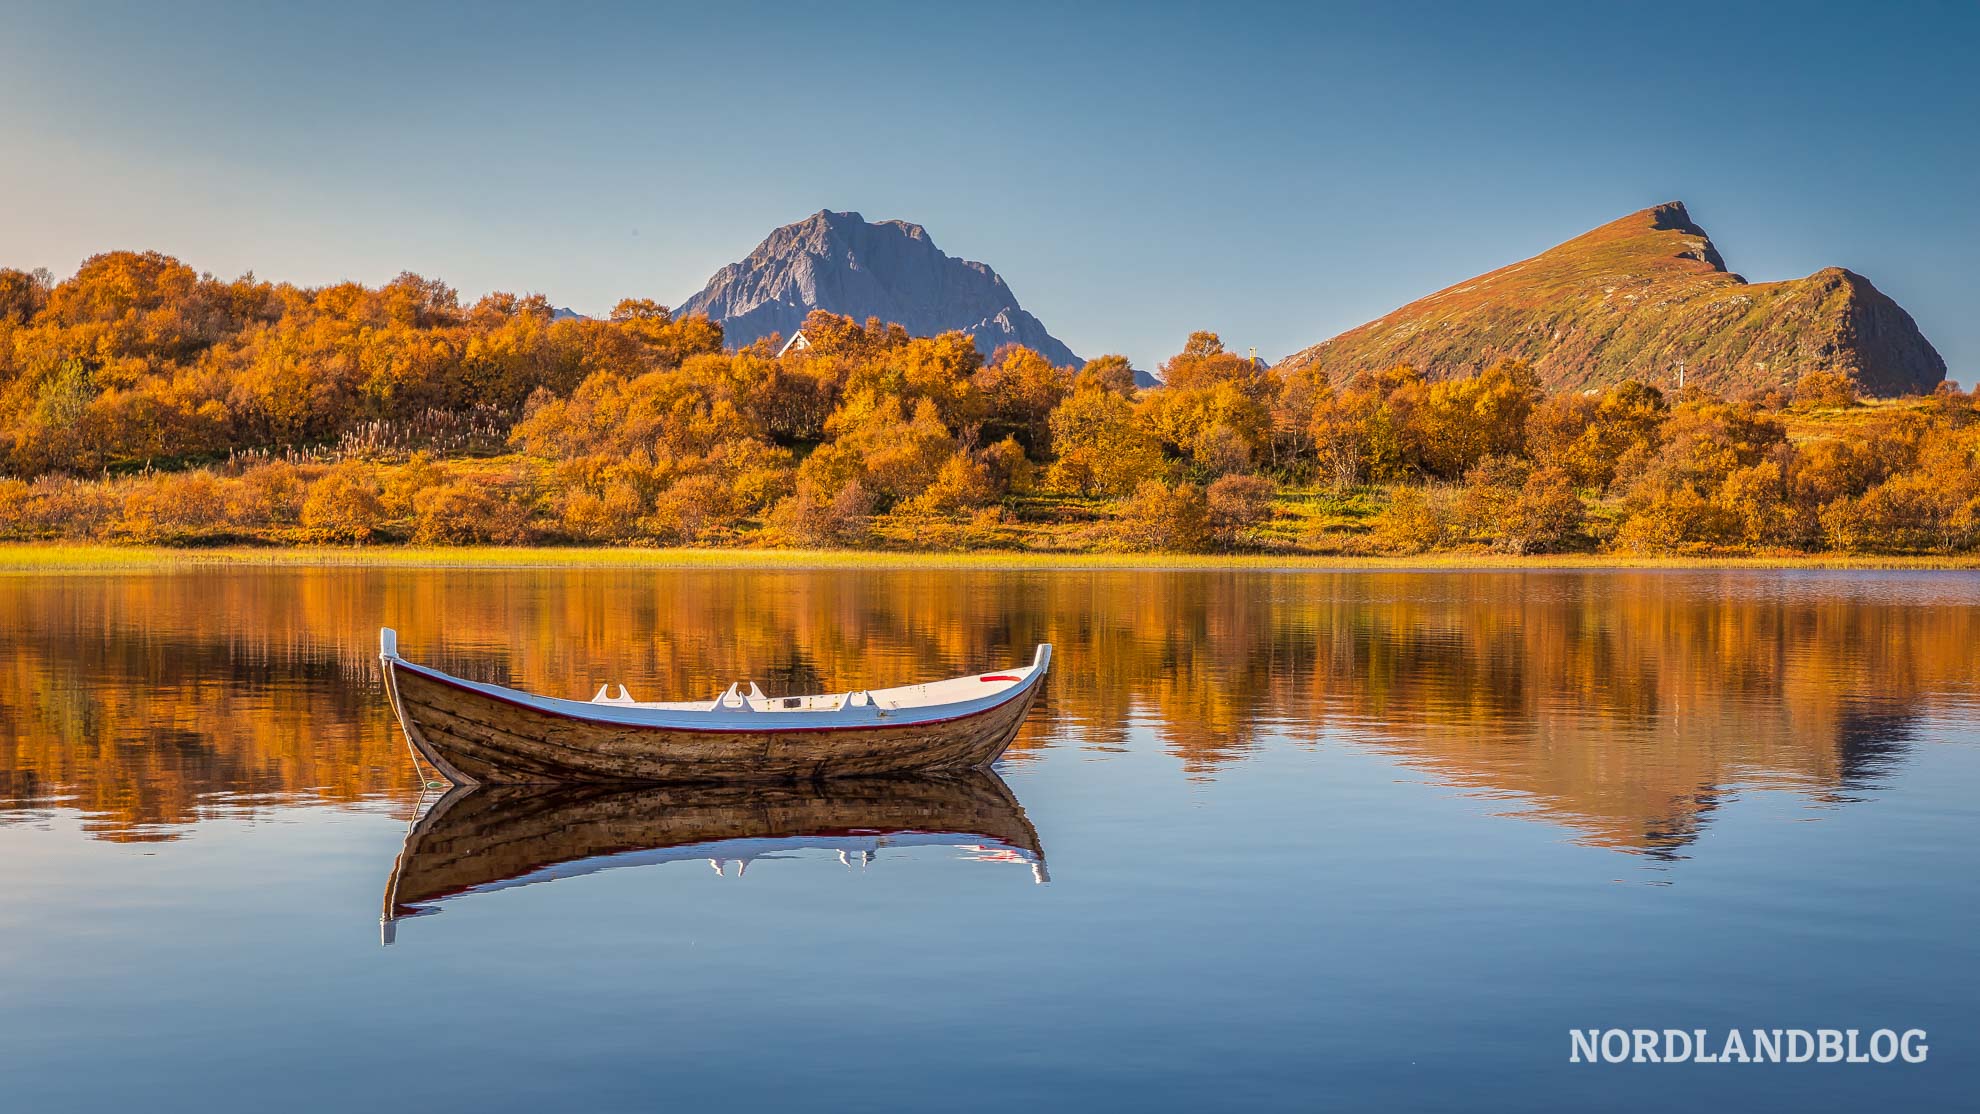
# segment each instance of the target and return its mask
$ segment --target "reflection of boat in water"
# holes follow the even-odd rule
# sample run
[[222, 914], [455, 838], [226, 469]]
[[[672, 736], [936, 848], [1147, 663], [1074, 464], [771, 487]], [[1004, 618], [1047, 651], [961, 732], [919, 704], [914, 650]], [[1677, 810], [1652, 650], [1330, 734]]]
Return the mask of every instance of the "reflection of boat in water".
[[578, 876], [616, 867], [705, 859], [722, 872], [734, 861], [738, 878], [754, 859], [800, 849], [837, 850], [842, 860], [870, 862], [881, 847], [954, 846], [979, 859], [1027, 863], [1038, 882], [1049, 880], [1038, 835], [1005, 782], [986, 770], [939, 775], [754, 786], [469, 786], [450, 789], [413, 824], [385, 889], [382, 938], [390, 944], [397, 919], [438, 911], [433, 906], [450, 897]]
[[1052, 648], [1040, 644], [1029, 666], [902, 687], [827, 694], [772, 697], [738, 683], [710, 701], [638, 702], [620, 685], [616, 697], [604, 686], [591, 701], [550, 698], [458, 678], [398, 657], [396, 631], [381, 630], [380, 659], [392, 704], [412, 745], [454, 783], [609, 781], [678, 782], [781, 782], [988, 767], [1013, 740], [1048, 670]]

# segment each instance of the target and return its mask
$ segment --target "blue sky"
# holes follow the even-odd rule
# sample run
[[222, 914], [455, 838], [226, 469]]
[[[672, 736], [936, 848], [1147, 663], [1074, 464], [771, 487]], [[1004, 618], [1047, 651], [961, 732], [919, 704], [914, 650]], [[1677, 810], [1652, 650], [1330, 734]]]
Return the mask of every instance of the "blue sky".
[[1980, 5], [1077, 5], [520, 5], [60, 5], [0, 7], [0, 264], [71, 272], [88, 253], [154, 247], [221, 276], [380, 282], [406, 268], [445, 279], [470, 299], [493, 289], [533, 291], [593, 313], [628, 295], [678, 303], [772, 228], [825, 207], [921, 222], [944, 251], [993, 264], [1027, 307], [1081, 354], [1120, 351], [1151, 367], [1200, 327], [1275, 358], [1456, 280], [1525, 256], [1634, 209], [1682, 198], [1736, 270], [1756, 281], [1800, 276], [1830, 264], [1861, 271], [1910, 310], [1965, 384], [1980, 374], [1979, 84]]

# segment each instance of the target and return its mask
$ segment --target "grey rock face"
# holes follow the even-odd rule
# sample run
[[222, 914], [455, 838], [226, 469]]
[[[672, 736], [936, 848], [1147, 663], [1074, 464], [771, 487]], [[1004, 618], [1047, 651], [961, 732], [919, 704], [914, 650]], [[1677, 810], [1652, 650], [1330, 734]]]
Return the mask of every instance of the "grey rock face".
[[901, 325], [914, 335], [931, 335], [956, 329], [970, 333], [985, 356], [1007, 342], [1028, 346], [1059, 366], [1082, 362], [1035, 317], [1020, 307], [1006, 283], [987, 265], [946, 255], [933, 244], [922, 226], [900, 221], [869, 223], [858, 213], [821, 211], [806, 219], [774, 230], [746, 259], [720, 269], [702, 290], [675, 309], [677, 315], [703, 313], [722, 324], [729, 343], [739, 346], [774, 332], [790, 336], [812, 309], [822, 309], [863, 320], [871, 316]]

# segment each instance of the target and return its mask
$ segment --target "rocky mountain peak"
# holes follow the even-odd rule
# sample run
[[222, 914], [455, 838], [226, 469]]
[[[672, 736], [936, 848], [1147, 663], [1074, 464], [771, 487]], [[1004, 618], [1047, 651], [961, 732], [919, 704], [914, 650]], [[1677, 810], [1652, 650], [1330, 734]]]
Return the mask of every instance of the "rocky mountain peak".
[[821, 210], [802, 220], [773, 230], [747, 257], [718, 271], [703, 289], [678, 307], [680, 314], [705, 313], [722, 324], [731, 343], [741, 345], [775, 332], [789, 337], [813, 308], [860, 318], [875, 317], [900, 324], [918, 336], [958, 329], [970, 333], [986, 356], [1005, 343], [1026, 344], [1056, 364], [1079, 364], [1078, 357], [1020, 305], [1004, 280], [988, 265], [949, 256], [939, 250], [921, 225], [899, 220], [869, 222], [858, 212]]
[[[1674, 200], [1654, 207], [1646, 211], [1651, 226], [1654, 230], [1679, 232], [1688, 237], [1695, 237], [1695, 242], [1687, 241], [1679, 251], [1679, 256], [1703, 262], [1719, 271], [1728, 271], [1724, 261], [1705, 231], [1692, 220], [1683, 202]], [[1634, 215], [1624, 221], [1633, 221], [1638, 218]]]

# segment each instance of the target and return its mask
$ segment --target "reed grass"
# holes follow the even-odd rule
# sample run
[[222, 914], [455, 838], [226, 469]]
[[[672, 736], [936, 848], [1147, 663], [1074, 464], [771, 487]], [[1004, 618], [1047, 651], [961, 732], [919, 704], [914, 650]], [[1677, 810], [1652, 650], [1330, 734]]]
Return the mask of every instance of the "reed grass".
[[1191, 569], [1314, 570], [1773, 569], [1980, 569], [1980, 555], [1924, 556], [1763, 555], [1759, 556], [1649, 556], [1574, 554], [1521, 557], [1484, 553], [1439, 553], [1404, 557], [1226, 554], [991, 552], [920, 553], [891, 551], [586, 547], [415, 547], [411, 546], [175, 548], [61, 543], [0, 543], [0, 574], [170, 570], [225, 567], [503, 568], [818, 569]]

